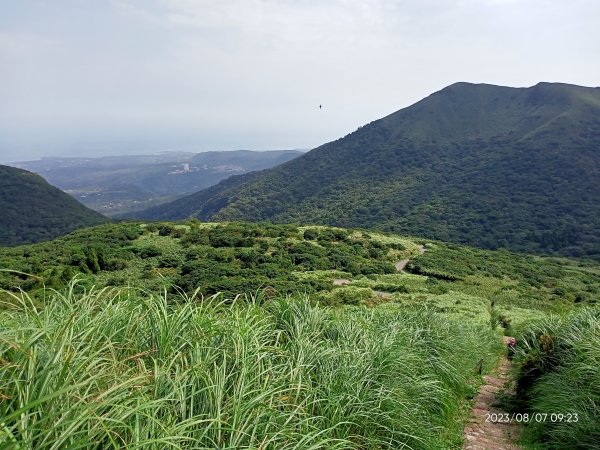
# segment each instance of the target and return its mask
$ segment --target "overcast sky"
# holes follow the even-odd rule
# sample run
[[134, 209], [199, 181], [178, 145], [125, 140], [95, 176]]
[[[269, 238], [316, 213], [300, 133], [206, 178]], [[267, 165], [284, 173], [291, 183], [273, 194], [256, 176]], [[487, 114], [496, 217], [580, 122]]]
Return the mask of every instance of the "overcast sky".
[[591, 86], [600, 86], [600, 0], [0, 0], [0, 163], [44, 156], [149, 153], [165, 150], [201, 151], [205, 150], [311, 148], [340, 137], [369, 122], [407, 106], [456, 81], [481, 82], [509, 86], [531, 86], [540, 81], [556, 81]]

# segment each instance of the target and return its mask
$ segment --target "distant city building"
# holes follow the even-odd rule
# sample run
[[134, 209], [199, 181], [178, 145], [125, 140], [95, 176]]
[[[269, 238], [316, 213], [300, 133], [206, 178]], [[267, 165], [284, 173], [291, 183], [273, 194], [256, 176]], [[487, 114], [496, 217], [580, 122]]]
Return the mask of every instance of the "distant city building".
[[[185, 173], [189, 173], [198, 171], [200, 169], [197, 167], [190, 167], [189, 163], [182, 163], [181, 168], [182, 169], [176, 169], [170, 172], [168, 172], [169, 174], [176, 175]], [[178, 166], [174, 166], [172, 167], [176, 167]]]

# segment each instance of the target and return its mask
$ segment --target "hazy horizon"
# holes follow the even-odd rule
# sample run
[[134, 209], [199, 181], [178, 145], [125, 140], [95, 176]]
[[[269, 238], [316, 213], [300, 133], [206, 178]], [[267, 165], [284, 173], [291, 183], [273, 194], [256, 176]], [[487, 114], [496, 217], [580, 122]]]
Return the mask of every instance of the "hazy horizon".
[[436, 91], [460, 81], [527, 88], [541, 81], [600, 86], [600, 29], [595, 21], [600, 14], [600, 2], [577, 0], [567, 3], [555, 0], [411, 0], [401, 3], [390, 0], [316, 2], [237, 0], [216, 3], [202, 0], [59, 0], [51, 2], [36, 0], [0, 1], [0, 159], [2, 163], [30, 160], [46, 156], [99, 156], [177, 151], [310, 149], [348, 134], [358, 127], [410, 105]]
[[268, 149], [264, 150], [238, 149], [231, 148], [233, 149], [221, 150], [201, 150], [197, 151], [173, 150], [167, 150], [130, 152], [122, 153], [117, 152], [111, 153], [109, 151], [105, 154], [99, 153], [98, 154], [92, 153], [84, 155], [70, 154], [60, 155], [62, 154], [47, 155], [43, 155], [27, 159], [14, 159], [10, 161], [4, 161], [0, 160], [0, 164], [12, 164], [38, 161], [46, 159], [72, 159], [76, 158], [91, 159], [123, 157], [148, 156], [174, 154], [172, 155], [183, 154], [194, 154], [225, 151], [230, 152], [243, 151], [260, 152], [283, 151], [294, 151], [304, 153], [311, 149]]

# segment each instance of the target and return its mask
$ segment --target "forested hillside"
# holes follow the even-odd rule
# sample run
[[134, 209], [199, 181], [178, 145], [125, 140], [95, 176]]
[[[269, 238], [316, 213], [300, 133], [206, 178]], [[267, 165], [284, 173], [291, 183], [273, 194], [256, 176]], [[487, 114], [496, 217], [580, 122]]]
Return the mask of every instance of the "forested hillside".
[[106, 217], [87, 208], [59, 189], [49, 184], [40, 176], [24, 170], [6, 166], [0, 166], [0, 245], [16, 245], [47, 240], [66, 234], [78, 228], [108, 221]]
[[140, 214], [144, 218], [178, 219], [192, 216], [204, 219], [326, 223], [338, 226], [358, 226], [417, 235], [489, 248], [505, 247], [512, 250], [600, 258], [600, 137], [600, 89], [561, 84], [541, 83], [530, 88], [516, 88], [458, 83], [437, 92], [415, 104], [365, 126], [343, 138], [317, 148], [297, 159], [273, 169], [229, 179], [212, 188]]

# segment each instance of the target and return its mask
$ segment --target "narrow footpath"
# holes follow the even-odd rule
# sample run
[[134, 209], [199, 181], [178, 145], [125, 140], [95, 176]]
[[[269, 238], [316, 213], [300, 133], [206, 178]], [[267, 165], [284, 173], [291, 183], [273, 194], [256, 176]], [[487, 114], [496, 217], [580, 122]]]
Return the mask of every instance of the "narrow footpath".
[[[407, 265], [411, 260], [407, 258], [399, 261], [395, 265], [396, 271], [402, 273]], [[335, 286], [342, 286], [351, 284], [352, 280], [345, 278], [337, 278], [332, 281]], [[387, 299], [391, 298], [393, 294], [389, 292], [374, 290], [374, 294], [382, 298]], [[426, 251], [426, 249], [423, 245], [419, 245], [419, 254], [423, 255]]]
[[[408, 263], [409, 263], [410, 259], [407, 259], [409, 258], [398, 261], [395, 265], [396, 269], [398, 272], [402, 272]], [[421, 255], [425, 253], [426, 249], [423, 245], [419, 245], [419, 254], [421, 254]]]
[[[499, 394], [514, 395], [514, 388], [510, 383], [509, 373], [512, 364], [504, 355], [493, 375], [484, 376], [484, 384], [475, 398], [470, 421], [465, 428], [463, 450], [517, 450], [521, 449], [515, 444], [520, 434], [520, 425], [510, 421], [510, 414], [498, 407], [498, 398]], [[505, 337], [505, 344], [509, 338]]]

